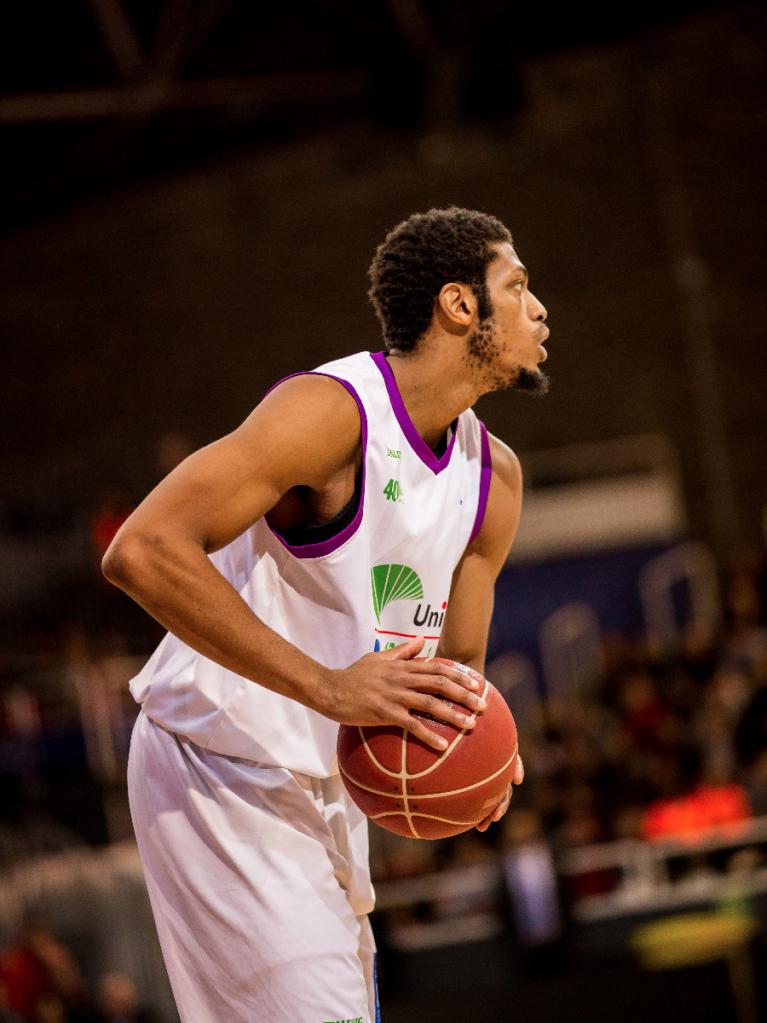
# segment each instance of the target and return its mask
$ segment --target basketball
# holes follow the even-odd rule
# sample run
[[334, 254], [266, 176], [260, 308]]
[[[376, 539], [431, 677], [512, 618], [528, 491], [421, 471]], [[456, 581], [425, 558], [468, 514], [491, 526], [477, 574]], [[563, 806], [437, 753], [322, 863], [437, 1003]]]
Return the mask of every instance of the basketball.
[[[340, 772], [352, 799], [368, 817], [382, 827], [399, 835], [423, 839], [438, 839], [458, 834], [472, 828], [486, 817], [504, 797], [514, 773], [517, 756], [517, 731], [512, 715], [504, 699], [491, 683], [473, 669], [458, 666], [473, 675], [479, 684], [478, 693], [487, 701], [487, 709], [478, 715], [474, 729], [463, 729], [418, 713], [436, 733], [447, 739], [448, 747], [443, 751], [434, 750], [402, 728], [391, 726], [340, 726], [337, 747]], [[457, 666], [456, 662], [437, 657], [441, 663]]]

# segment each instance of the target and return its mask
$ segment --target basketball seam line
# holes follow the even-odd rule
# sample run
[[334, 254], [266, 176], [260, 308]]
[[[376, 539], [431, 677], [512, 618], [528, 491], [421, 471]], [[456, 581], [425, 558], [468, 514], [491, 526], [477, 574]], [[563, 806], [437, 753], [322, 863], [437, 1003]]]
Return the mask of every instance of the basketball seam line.
[[[517, 743], [509, 760], [500, 768], [492, 774], [470, 785], [463, 788], [441, 792], [418, 795], [417, 799], [429, 799], [460, 794], [470, 791], [496, 778], [506, 770], [518, 754], [518, 745]], [[369, 793], [386, 798], [397, 798], [395, 794], [374, 789], [358, 781], [339, 764], [340, 771], [351, 783]], [[403, 798], [407, 799], [404, 782], [403, 778]], [[408, 776], [411, 780], [414, 776]]]
[[[429, 774], [442, 764], [453, 751], [469, 729], [462, 729], [445, 751], [434, 763], [424, 770], [415, 774], [409, 774], [403, 769], [407, 766], [403, 763], [400, 773], [389, 770], [380, 763], [371, 750], [361, 726], [357, 726], [360, 737], [368, 755], [372, 761], [383, 773], [392, 778], [414, 780], [419, 779]], [[485, 678], [485, 688], [482, 693], [482, 699], [486, 695], [489, 683]], [[404, 742], [407, 743], [407, 730], [403, 729], [405, 737]]]
[[407, 731], [403, 727], [401, 770], [402, 770], [401, 787], [404, 810], [408, 825], [415, 838], [420, 838], [420, 837], [413, 824], [409, 806], [405, 777], [406, 771], [407, 743]]
[[[468, 821], [459, 821], [433, 815], [417, 813], [411, 815], [427, 820], [431, 820], [456, 825], [464, 825], [468, 827], [480, 822], [484, 819], [483, 817]], [[370, 819], [375, 821], [381, 818], [402, 815], [402, 810], [395, 810], [391, 811], [386, 811], [372, 816]]]

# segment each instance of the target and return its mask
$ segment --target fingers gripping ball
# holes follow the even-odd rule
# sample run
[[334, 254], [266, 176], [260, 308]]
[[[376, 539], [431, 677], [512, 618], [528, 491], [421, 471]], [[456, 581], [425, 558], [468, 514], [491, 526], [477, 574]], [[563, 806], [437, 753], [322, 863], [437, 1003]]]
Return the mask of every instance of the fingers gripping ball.
[[453, 661], [437, 658], [442, 662], [471, 673], [479, 683], [478, 693], [487, 701], [487, 709], [478, 716], [474, 730], [466, 730], [421, 714], [429, 727], [448, 740], [448, 748], [442, 752], [432, 749], [401, 728], [392, 726], [341, 726], [338, 739], [338, 756], [341, 775], [352, 798], [367, 816], [385, 829], [404, 836], [426, 839], [442, 838], [469, 830], [484, 819], [504, 797], [515, 771], [517, 756], [517, 731], [512, 715], [503, 697], [482, 675]]

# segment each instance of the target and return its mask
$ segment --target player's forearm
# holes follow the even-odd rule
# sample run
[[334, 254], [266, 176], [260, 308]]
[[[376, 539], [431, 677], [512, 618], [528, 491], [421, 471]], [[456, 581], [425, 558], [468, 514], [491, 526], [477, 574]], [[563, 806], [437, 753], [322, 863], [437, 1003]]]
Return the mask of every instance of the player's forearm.
[[475, 602], [469, 611], [458, 601], [452, 605], [438, 644], [436, 656], [450, 659], [466, 665], [484, 675], [492, 603], [485, 602], [484, 608], [478, 594]]
[[452, 660], [465, 665], [484, 675], [485, 661], [485, 651], [473, 651], [466, 649], [462, 651], [440, 643], [435, 656]]
[[217, 571], [199, 545], [189, 541], [158, 542], [131, 536], [115, 542], [104, 559], [103, 568], [105, 576], [138, 603], [161, 624], [197, 651], [241, 676], [320, 711], [327, 695], [329, 671], [276, 633], [261, 621], [224, 577]]

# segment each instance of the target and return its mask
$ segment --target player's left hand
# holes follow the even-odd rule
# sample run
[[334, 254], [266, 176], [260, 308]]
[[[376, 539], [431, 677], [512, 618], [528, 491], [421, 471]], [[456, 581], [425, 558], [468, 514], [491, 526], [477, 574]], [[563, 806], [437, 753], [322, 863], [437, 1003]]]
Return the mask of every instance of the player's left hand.
[[521, 756], [518, 753], [516, 763], [514, 776], [506, 794], [492, 812], [475, 827], [478, 831], [483, 832], [487, 830], [491, 823], [499, 821], [507, 811], [513, 794], [513, 786], [521, 784], [524, 779], [524, 767]]

